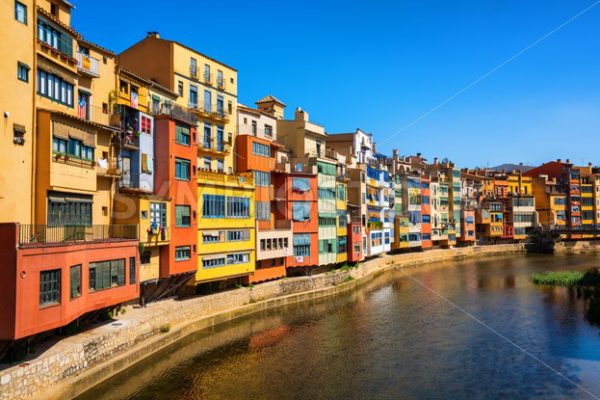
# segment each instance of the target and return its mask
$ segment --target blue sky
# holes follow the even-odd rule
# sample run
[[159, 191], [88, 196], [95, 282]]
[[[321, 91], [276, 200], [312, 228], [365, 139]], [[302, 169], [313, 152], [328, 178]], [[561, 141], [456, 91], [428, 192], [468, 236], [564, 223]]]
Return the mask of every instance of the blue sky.
[[446, 157], [463, 166], [490, 166], [505, 162], [535, 163], [557, 158], [599, 163], [600, 123], [600, 3], [595, 7], [491, 75], [407, 129], [402, 129], [495, 67], [591, 5], [597, 0], [534, 1], [512, 0], [482, 1], [297, 1], [145, 1], [105, 0], [100, 7], [98, 2], [75, 0], [73, 26], [88, 39], [118, 52], [144, 37], [147, 31], [158, 30], [162, 37], [177, 40], [238, 69], [239, 101], [249, 105], [266, 94], [273, 94], [286, 103], [289, 117], [298, 105], [308, 111], [312, 120], [324, 124], [328, 132], [347, 132], [359, 127], [374, 134], [381, 152], [389, 153], [397, 147], [402, 155], [422, 152], [427, 158]]

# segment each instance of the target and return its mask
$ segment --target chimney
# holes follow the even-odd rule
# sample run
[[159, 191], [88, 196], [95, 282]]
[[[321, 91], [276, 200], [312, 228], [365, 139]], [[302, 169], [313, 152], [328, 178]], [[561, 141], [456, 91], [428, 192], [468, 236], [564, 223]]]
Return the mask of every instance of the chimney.
[[297, 107], [297, 108], [295, 111], [295, 120], [297, 121], [301, 121], [308, 122], [309, 120], [309, 118], [308, 113], [301, 109], [301, 107]]
[[398, 149], [393, 149], [392, 152], [393, 155], [393, 159], [396, 159], [394, 160], [398, 159], [398, 155], [399, 155]]
[[566, 159], [566, 163], [569, 164], [570, 164], [570, 159]]
[[416, 154], [418, 158], [421, 158], [422, 152], [421, 154], [420, 152]]
[[147, 32], [147, 38], [160, 38], [159, 32], [155, 31], [151, 31]]
[[558, 160], [557, 158], [557, 162], [560, 162], [558, 163], [562, 162], [562, 159], [559, 158]]
[[438, 157], [434, 157], [433, 162], [434, 165], [438, 165], [439, 160]]
[[592, 162], [588, 162], [588, 167], [590, 167], [590, 169], [593, 165], [593, 163]]

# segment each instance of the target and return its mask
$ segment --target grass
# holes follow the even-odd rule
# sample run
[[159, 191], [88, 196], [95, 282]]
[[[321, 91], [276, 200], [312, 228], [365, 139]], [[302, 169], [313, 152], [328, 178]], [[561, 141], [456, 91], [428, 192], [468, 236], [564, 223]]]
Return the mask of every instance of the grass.
[[532, 280], [534, 284], [543, 285], [572, 287], [579, 286], [596, 286], [600, 285], [600, 274], [596, 271], [585, 272], [575, 271], [555, 271], [550, 272], [536, 273], [532, 274]]
[[344, 280], [343, 282], [349, 282], [351, 281], [355, 279], [352, 276], [348, 275]]

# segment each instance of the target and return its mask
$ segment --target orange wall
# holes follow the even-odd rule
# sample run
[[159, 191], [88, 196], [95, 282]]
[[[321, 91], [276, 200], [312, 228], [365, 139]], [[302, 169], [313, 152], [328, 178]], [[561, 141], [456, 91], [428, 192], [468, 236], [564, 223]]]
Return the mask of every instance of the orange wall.
[[[189, 272], [195, 272], [197, 268], [197, 209], [198, 205], [197, 192], [196, 161], [197, 161], [196, 132], [195, 126], [191, 130], [191, 146], [186, 146], [175, 143], [175, 122], [167, 118], [158, 117], [155, 121], [155, 159], [156, 163], [155, 180], [155, 191], [157, 195], [171, 199], [171, 215], [169, 216], [171, 237], [170, 245], [161, 247], [160, 260], [160, 276], [164, 277]], [[189, 181], [175, 180], [175, 158], [183, 158], [191, 161], [191, 177]], [[189, 205], [191, 209], [191, 227], [175, 227], [176, 205]], [[175, 249], [179, 246], [191, 246], [192, 250], [190, 260], [180, 261], [175, 262]]]
[[[318, 251], [319, 247], [318, 238], [318, 214], [317, 195], [318, 191], [316, 175], [296, 174], [292, 174], [286, 175], [286, 180], [285, 185], [287, 193], [286, 200], [286, 219], [292, 220], [293, 216], [292, 202], [297, 201], [307, 201], [311, 202], [311, 212], [309, 221], [303, 222], [292, 222], [293, 233], [307, 233], [311, 234], [311, 252], [310, 257], [304, 257], [304, 261], [300, 262], [293, 256], [288, 257], [287, 264], [288, 267], [308, 266], [319, 265], [319, 256]], [[294, 175], [301, 178], [308, 178], [310, 181], [310, 191], [303, 193], [297, 193], [292, 190], [292, 183]]]
[[[15, 263], [4, 264], [0, 274], [4, 286], [3, 291], [15, 293], [14, 301], [7, 303], [13, 309], [11, 319], [15, 322], [0, 326], [0, 339], [18, 339], [66, 325], [86, 313], [139, 298], [139, 261], [137, 240], [132, 240], [75, 244], [64, 244], [27, 247], [16, 249], [16, 230], [13, 224], [0, 225], [0, 236], [2, 240], [0, 254], [10, 254], [13, 249]], [[125, 285], [96, 292], [89, 293], [89, 262], [125, 259]], [[39, 302], [40, 280], [40, 271], [61, 269], [61, 300], [60, 304], [40, 308]], [[70, 300], [70, 267], [81, 263], [81, 297]], [[135, 257], [136, 273], [136, 283], [131, 284], [129, 280], [130, 257]], [[4, 314], [1, 318], [8, 318]]]

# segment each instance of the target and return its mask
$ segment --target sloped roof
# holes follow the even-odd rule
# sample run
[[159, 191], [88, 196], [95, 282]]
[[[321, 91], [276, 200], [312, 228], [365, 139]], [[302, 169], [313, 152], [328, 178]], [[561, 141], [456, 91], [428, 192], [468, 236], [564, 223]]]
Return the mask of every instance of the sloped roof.
[[279, 104], [285, 107], [286, 105], [281, 101], [275, 97], [271, 95], [267, 95], [256, 102], [255, 104], [258, 104], [270, 102], [274, 102]]

